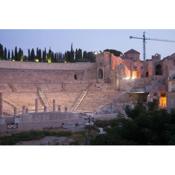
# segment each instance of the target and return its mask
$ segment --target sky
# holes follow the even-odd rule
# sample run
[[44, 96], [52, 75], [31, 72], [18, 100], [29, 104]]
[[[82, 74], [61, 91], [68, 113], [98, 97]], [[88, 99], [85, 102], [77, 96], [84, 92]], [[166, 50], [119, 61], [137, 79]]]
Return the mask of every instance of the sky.
[[[91, 29], [93, 30], [87, 29], [58, 29], [50, 30], [52, 29], [44, 30], [46, 29], [37, 30], [15, 29], [17, 30], [12, 29], [4, 30], [0, 30], [0, 43], [8, 49], [14, 49], [15, 46], [20, 47], [27, 53], [27, 49], [32, 48], [36, 48], [38, 47], [42, 49], [46, 48], [47, 49], [51, 48], [54, 52], [63, 52], [70, 49], [71, 43], [73, 43], [74, 49], [79, 48], [83, 50], [92, 51], [97, 51], [107, 49], [115, 49], [124, 52], [132, 48], [133, 49], [138, 50], [141, 54], [142, 59], [143, 47], [142, 40], [130, 39], [129, 38], [130, 35], [135, 36], [142, 37], [144, 31], [146, 32], [146, 36], [150, 38], [166, 39], [171, 40], [175, 40], [175, 30], [166, 30], [162, 29], [162, 30], [158, 29], [152, 30], [140, 30], [135, 29], [135, 30], [126, 29], [122, 30], [116, 29]], [[170, 55], [175, 53], [175, 43], [162, 42], [154, 41], [147, 41], [146, 48], [146, 58], [150, 59], [153, 54], [158, 53], [163, 57]]]

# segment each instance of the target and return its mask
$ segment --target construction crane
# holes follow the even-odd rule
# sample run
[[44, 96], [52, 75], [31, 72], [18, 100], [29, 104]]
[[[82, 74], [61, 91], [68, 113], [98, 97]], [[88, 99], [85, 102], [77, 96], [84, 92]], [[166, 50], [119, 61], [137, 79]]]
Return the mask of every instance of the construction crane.
[[128, 38], [133, 39], [139, 39], [143, 41], [143, 59], [145, 62], [146, 58], [146, 41], [149, 40], [153, 41], [168, 42], [175, 43], [175, 41], [173, 40], [161, 39], [151, 38], [147, 38], [146, 36], [146, 32], [143, 32], [143, 37], [131, 36]]

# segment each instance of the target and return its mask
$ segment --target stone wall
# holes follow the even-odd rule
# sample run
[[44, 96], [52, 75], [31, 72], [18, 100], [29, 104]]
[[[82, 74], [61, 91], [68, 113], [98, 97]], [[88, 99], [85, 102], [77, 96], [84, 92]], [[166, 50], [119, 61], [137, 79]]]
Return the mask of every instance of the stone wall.
[[175, 92], [168, 92], [167, 95], [167, 99], [168, 105], [167, 103], [168, 109], [169, 110], [174, 109], [175, 107]]
[[85, 81], [92, 80], [96, 80], [96, 64], [94, 63], [55, 63], [51, 64], [45, 63], [20, 62], [0, 61], [0, 84], [11, 83], [41, 83], [51, 83], [68, 82]]
[[50, 64], [46, 63], [42, 63], [26, 62], [20, 62], [4, 61], [0, 61], [0, 70], [1, 68], [16, 69], [25, 69], [42, 70], [81, 70], [90, 69], [95, 67], [95, 63], [91, 63], [87, 62], [83, 63], [54, 63]]
[[11, 83], [53, 83], [65, 82], [69, 82], [73, 81], [74, 82], [79, 81], [83, 81], [92, 80], [96, 79], [96, 70], [92, 69], [85, 74], [85, 70], [42, 70], [35, 70], [29, 69], [31, 70], [15, 69], [4, 69], [0, 68], [0, 84]]
[[[6, 132], [17, 132], [21, 131], [40, 130], [50, 128], [57, 128], [62, 127], [63, 124], [75, 124], [81, 121], [80, 114], [76, 113], [60, 112], [43, 112], [39, 113], [35, 113], [25, 114], [18, 117], [9, 119], [7, 118], [0, 118], [0, 131], [1, 133]], [[16, 123], [16, 128], [12, 128], [8, 127], [12, 124], [15, 125]]]

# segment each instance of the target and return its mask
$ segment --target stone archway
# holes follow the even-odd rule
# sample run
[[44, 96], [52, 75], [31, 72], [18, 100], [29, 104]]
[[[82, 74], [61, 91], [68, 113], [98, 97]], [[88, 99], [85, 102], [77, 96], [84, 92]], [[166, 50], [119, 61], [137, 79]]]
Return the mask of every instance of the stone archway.
[[98, 69], [98, 79], [103, 79], [104, 75], [103, 71], [100, 67], [100, 69]]

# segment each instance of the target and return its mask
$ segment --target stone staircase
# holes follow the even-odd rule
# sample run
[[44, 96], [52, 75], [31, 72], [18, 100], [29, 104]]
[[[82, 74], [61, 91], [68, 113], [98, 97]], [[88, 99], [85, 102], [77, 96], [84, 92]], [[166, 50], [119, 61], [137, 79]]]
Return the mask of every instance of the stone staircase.
[[117, 94], [118, 93], [114, 90], [97, 90], [95, 91], [89, 90], [85, 97], [83, 101], [79, 106], [77, 110], [79, 112], [96, 112], [97, 109], [101, 106], [106, 105], [104, 104], [109, 104]]

